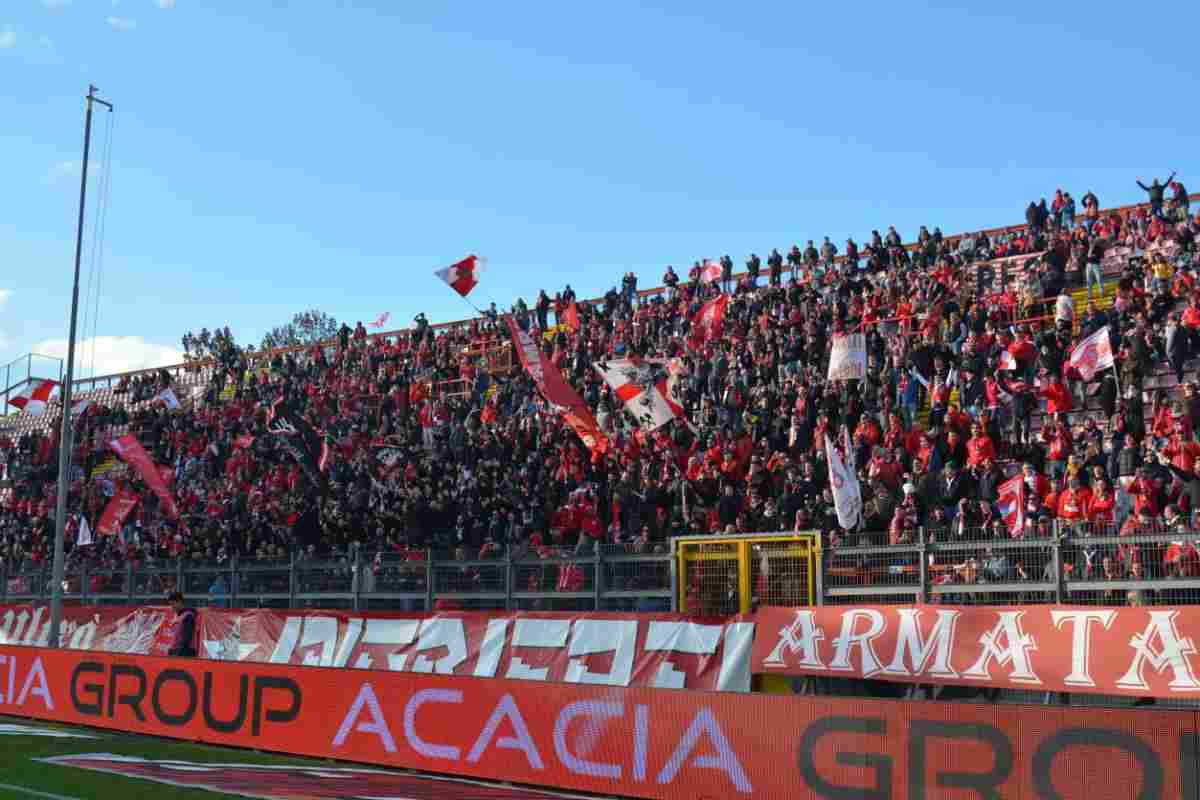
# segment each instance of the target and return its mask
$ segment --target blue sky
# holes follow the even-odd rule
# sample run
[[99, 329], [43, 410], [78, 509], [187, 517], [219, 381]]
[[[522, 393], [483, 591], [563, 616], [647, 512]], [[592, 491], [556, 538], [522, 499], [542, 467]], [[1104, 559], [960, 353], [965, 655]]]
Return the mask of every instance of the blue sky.
[[[399, 326], [423, 309], [433, 320], [460, 319], [469, 309], [431, 273], [471, 251], [489, 257], [489, 271], [472, 300], [501, 304], [570, 282], [582, 296], [602, 293], [630, 268], [655, 286], [665, 266], [729, 252], [735, 260], [827, 234], [839, 243], [894, 223], [907, 241], [923, 222], [952, 231], [1018, 222], [1027, 201], [1063, 186], [1079, 196], [1091, 188], [1105, 205], [1139, 200], [1134, 178], [1178, 170], [1195, 189], [1196, 71], [1189, 57], [1198, 14], [1192, 8], [1011, 2], [977, 11], [931, 4], [530, 4], [383, 2], [288, 3], [277, 0], [6, 0], [0, 7], [0, 76], [5, 108], [0, 133], [0, 363], [33, 350], [64, 351], [81, 143], [82, 96], [91, 81], [117, 106], [99, 309], [95, 366], [99, 372], [171, 361], [184, 330], [228, 324], [240, 340], [252, 341], [296, 311], [315, 306], [352, 323], [388, 311]], [[107, 119], [99, 117], [96, 144], [103, 145]]]

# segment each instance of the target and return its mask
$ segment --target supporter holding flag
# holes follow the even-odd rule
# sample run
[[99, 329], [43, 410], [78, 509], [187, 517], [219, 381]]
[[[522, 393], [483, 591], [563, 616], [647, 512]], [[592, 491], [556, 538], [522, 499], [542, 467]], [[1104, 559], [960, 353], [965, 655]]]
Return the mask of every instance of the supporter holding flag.
[[1070, 357], [1070, 365], [1076, 369], [1085, 381], [1091, 381], [1098, 371], [1114, 366], [1114, 359], [1109, 336], [1109, 327], [1105, 326], [1078, 344], [1074, 349]]

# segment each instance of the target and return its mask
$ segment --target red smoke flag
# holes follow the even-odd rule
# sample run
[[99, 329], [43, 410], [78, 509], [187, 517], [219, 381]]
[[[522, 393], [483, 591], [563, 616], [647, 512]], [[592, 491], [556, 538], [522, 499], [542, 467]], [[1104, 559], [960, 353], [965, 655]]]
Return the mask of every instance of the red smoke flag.
[[485, 259], [471, 255], [458, 262], [435, 272], [438, 277], [465, 298], [478, 283], [479, 276], [485, 263]]
[[136, 506], [140, 499], [137, 493], [127, 486], [122, 486], [108, 503], [102, 515], [96, 530], [99, 535], [115, 535], [119, 533], [125, 520]]
[[706, 342], [721, 338], [723, 330], [723, 324], [730, 296], [724, 294], [704, 304], [693, 318], [692, 323], [696, 330], [702, 332], [705, 343]]
[[374, 320], [368, 323], [368, 327], [381, 328], [387, 322], [390, 317], [390, 312], [384, 312]]
[[178, 510], [161, 472], [133, 434], [128, 434], [110, 442], [110, 447], [128, 464], [136, 470], [146, 484], [158, 498], [167, 514], [172, 518], [178, 518]]
[[1019, 473], [998, 487], [998, 506], [1001, 517], [1009, 528], [1010, 535], [1016, 538], [1022, 536], [1025, 526], [1025, 483], [1023, 474]]
[[577, 306], [573, 300], [564, 310], [561, 324], [565, 324], [572, 332], [578, 332], [580, 328], [580, 324], [579, 320]]
[[1109, 337], [1109, 330], [1107, 325], [1079, 343], [1073, 351], [1070, 358], [1070, 365], [1076, 369], [1085, 381], [1090, 381], [1097, 371], [1114, 366], [1114, 360]]
[[722, 270], [719, 261], [705, 260], [702, 265], [699, 279], [701, 283], [712, 283], [717, 281], [721, 278]]
[[55, 381], [49, 380], [31, 380], [20, 394], [9, 399], [8, 403], [20, 409], [26, 413], [36, 416], [43, 414], [52, 398], [57, 396], [59, 384]]

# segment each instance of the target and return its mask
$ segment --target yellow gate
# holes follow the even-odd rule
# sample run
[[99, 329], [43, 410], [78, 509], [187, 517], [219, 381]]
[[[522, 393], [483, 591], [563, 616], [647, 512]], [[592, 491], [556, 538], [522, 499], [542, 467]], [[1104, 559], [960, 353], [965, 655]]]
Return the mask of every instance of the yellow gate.
[[766, 534], [740, 534], [676, 537], [672, 541], [678, 579], [678, 609], [682, 612], [705, 616], [715, 616], [750, 612], [759, 605], [794, 606], [810, 606], [816, 603], [816, 573], [820, 563], [820, 538], [817, 532]]

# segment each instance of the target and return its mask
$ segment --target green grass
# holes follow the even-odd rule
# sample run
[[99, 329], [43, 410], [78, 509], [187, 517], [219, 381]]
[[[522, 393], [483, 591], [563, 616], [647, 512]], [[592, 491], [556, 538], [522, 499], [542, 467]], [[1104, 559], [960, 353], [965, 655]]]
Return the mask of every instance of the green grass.
[[[227, 763], [279, 765], [327, 766], [326, 762], [307, 761], [246, 751], [202, 746], [181, 742], [85, 729], [75, 729], [32, 720], [0, 717], [0, 723], [52, 729], [73, 730], [99, 737], [92, 739], [63, 739], [16, 735], [0, 735], [0, 783], [81, 800], [101, 800], [151, 797], [155, 800], [210, 800], [236, 796], [207, 790], [182, 788], [159, 783], [94, 772], [74, 767], [42, 763], [36, 759], [65, 755], [101, 752], [152, 759], [174, 759], [203, 763]], [[33, 796], [0, 788], [0, 800], [28, 800]]]

